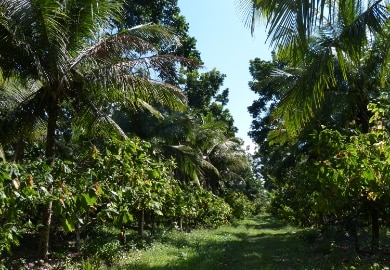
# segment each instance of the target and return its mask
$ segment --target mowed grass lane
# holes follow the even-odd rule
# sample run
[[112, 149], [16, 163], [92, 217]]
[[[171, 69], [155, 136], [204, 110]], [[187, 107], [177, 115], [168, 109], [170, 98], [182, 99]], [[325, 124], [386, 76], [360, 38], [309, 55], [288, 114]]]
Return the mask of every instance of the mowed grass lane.
[[350, 247], [338, 246], [331, 240], [325, 239], [313, 230], [304, 230], [289, 226], [268, 215], [259, 216], [236, 222], [230, 225], [223, 226], [215, 230], [195, 230], [190, 233], [175, 232], [167, 232], [159, 242], [155, 242], [152, 247], [146, 250], [140, 250], [129, 253], [126, 259], [118, 266], [110, 269], [153, 269], [170, 270], [176, 269], [207, 270], [225, 270], [230, 269], [234, 270], [267, 269], [372, 269], [373, 261], [361, 261]]

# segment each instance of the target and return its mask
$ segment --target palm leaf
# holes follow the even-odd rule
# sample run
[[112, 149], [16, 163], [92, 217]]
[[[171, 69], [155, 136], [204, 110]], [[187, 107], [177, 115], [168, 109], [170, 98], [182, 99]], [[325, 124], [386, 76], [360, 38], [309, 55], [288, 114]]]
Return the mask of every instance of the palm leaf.
[[341, 71], [343, 80], [348, 81], [352, 78], [349, 75], [352, 70], [360, 69], [363, 53], [369, 50], [369, 45], [367, 30], [379, 30], [380, 25], [383, 24], [388, 15], [384, 10], [382, 5], [377, 4], [372, 6], [353, 20], [349, 19], [351, 24], [340, 28], [341, 31], [334, 31], [334, 26], [329, 32], [327, 28], [322, 29], [321, 36], [322, 37], [311, 43], [311, 54], [307, 54], [306, 58], [311, 60], [310, 64], [306, 66], [301, 75], [295, 78], [283, 96], [277, 108], [274, 112], [274, 119], [283, 119], [285, 127], [291, 136], [296, 136], [317, 114], [324, 100], [324, 93], [332, 89], [336, 86], [336, 65]]
[[199, 169], [201, 167], [202, 161], [199, 155], [199, 153], [192, 148], [188, 146], [184, 145], [163, 145], [165, 151], [165, 155], [173, 157], [177, 163], [177, 168], [185, 175], [189, 176], [193, 182], [200, 186], [199, 177], [203, 175]]
[[[11, 142], [15, 142], [22, 136], [32, 139], [35, 138], [41, 138], [42, 133], [45, 129], [45, 125], [43, 120], [45, 117], [44, 111], [37, 105], [41, 102], [39, 94], [43, 92], [40, 84], [33, 81], [29, 81], [25, 84], [21, 84], [19, 79], [9, 78], [0, 86], [0, 141], [5, 145]], [[29, 111], [29, 115], [25, 113]]]

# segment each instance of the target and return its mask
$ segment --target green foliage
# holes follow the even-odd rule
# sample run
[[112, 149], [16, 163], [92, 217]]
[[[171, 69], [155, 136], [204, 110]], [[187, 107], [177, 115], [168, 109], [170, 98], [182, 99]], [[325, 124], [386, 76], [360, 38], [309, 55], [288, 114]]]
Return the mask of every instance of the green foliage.
[[136, 139], [125, 141], [125, 142], [113, 140], [108, 142], [104, 154], [97, 151], [94, 157], [95, 164], [94, 171], [93, 180], [103, 191], [101, 203], [106, 206], [106, 211], [100, 212], [99, 217], [103, 219], [108, 218], [113, 218], [113, 213], [117, 213], [113, 223], [120, 225], [125, 224], [133, 219], [131, 213], [137, 210], [146, 210], [158, 215], [163, 215], [162, 208], [170, 193], [177, 183], [173, 176], [173, 170], [176, 166], [171, 160], [163, 161], [159, 161], [155, 159], [149, 154], [150, 144]]
[[[314, 164], [318, 172], [318, 178], [324, 188], [326, 187], [328, 194], [326, 199], [320, 195], [318, 197], [318, 207], [333, 212], [337, 212], [338, 208], [347, 205], [354, 208], [358, 205], [369, 205], [379, 210], [384, 213], [387, 207], [388, 195], [388, 182], [390, 170], [389, 141], [389, 136], [387, 128], [386, 130], [389, 107], [382, 99], [379, 104], [370, 104], [369, 109], [373, 115], [370, 120], [372, 124], [370, 133], [347, 137], [343, 136], [339, 133], [331, 130], [324, 130], [318, 135], [319, 144], [326, 142], [329, 145], [327, 149], [321, 149], [319, 154], [320, 158]], [[338, 206], [333, 202], [336, 197], [340, 202]]]
[[242, 219], [249, 216], [255, 212], [255, 207], [254, 203], [247, 198], [243, 193], [233, 192], [235, 191], [230, 191], [228, 194], [224, 195], [224, 200], [229, 204], [232, 209], [232, 213], [233, 217], [238, 219]]
[[[0, 190], [0, 255], [10, 252], [24, 234], [36, 236], [41, 231], [40, 256], [46, 258], [48, 253], [49, 235], [60, 229], [67, 238], [76, 235], [78, 249], [87, 229], [98, 224], [112, 225], [123, 230], [133, 228], [135, 222], [153, 226], [156, 219], [166, 227], [175, 219], [184, 219], [188, 227], [204, 226], [213, 227], [225, 224], [232, 218], [232, 208], [221, 198], [216, 196], [220, 191], [220, 181], [226, 178], [226, 189], [244, 182], [248, 172], [249, 163], [240, 147], [240, 141], [233, 138], [235, 131], [231, 115], [224, 107], [228, 101], [228, 89], [218, 92], [225, 76], [214, 70], [203, 75], [184, 68], [179, 72], [178, 68], [192, 63], [178, 55], [201, 61], [195, 46], [195, 40], [187, 35], [188, 27], [184, 17], [180, 16], [176, 1], [158, 1], [152, 4], [144, 1], [126, 1], [124, 9], [126, 16], [124, 25], [120, 21], [121, 1], [99, 1], [99, 5], [92, 5], [88, 2], [68, 1], [39, 1], [32, 5], [17, 5], [2, 3], [0, 34], [3, 41], [0, 45], [1, 70], [0, 103]], [[182, 71], [188, 75], [187, 88], [193, 108], [197, 110], [196, 114], [172, 111], [185, 109], [184, 96], [179, 89], [164, 82], [175, 83]], [[145, 110], [139, 119], [141, 126], [153, 122], [146, 128], [137, 131], [147, 130], [144, 137], [153, 142], [146, 142], [134, 137], [129, 138], [127, 132], [134, 132], [135, 115], [140, 116], [140, 109]], [[115, 244], [102, 245], [99, 256], [109, 263], [115, 259], [113, 255], [118, 248]], [[173, 33], [152, 23], [128, 29], [136, 23], [149, 21], [172, 27], [182, 40], [183, 48], [177, 47], [178, 41]], [[187, 155], [183, 158], [161, 151], [170, 147]], [[150, 121], [148, 113], [163, 118], [165, 122]], [[120, 31], [110, 31], [114, 21]], [[159, 82], [152, 73], [152, 69], [160, 75]], [[190, 185], [189, 177], [199, 186]], [[145, 222], [140, 217], [140, 212], [145, 213]], [[5, 163], [12, 158], [16, 164]], [[161, 52], [174, 55], [160, 55]]]
[[[152, 154], [151, 144], [136, 138], [123, 141], [113, 139], [103, 142], [74, 144], [77, 149], [72, 150], [75, 155], [73, 161], [64, 161], [57, 159], [53, 167], [49, 167], [43, 159], [21, 165], [3, 163], [1, 208], [2, 236], [2, 250], [11, 251], [11, 246], [18, 243], [18, 239], [28, 228], [30, 233], [36, 233], [39, 226], [40, 221], [36, 216], [39, 206], [50, 200], [53, 202], [53, 220], [57, 221], [67, 233], [79, 233], [84, 231], [88, 226], [100, 224], [112, 224], [119, 228], [131, 226], [136, 218], [138, 211], [143, 210], [150, 214], [156, 215], [161, 221], [167, 221], [171, 218], [182, 218], [188, 228], [196, 226], [215, 227], [228, 223], [232, 216], [232, 209], [225, 201], [199, 186], [180, 183], [174, 178], [174, 170], [176, 166], [172, 160], [160, 160]], [[52, 192], [48, 192], [47, 187], [50, 183], [53, 187]]]
[[187, 186], [182, 188], [176, 193], [175, 200], [176, 205], [175, 208], [175, 217], [179, 217], [183, 218], [186, 225], [201, 227], [207, 227], [214, 228], [224, 224], [228, 223], [231, 218], [231, 207], [221, 198], [219, 198], [208, 191], [198, 186], [192, 185], [194, 186]]
[[[262, 17], [267, 19], [269, 41], [275, 45], [277, 59], [282, 59], [286, 64], [285, 68], [274, 69], [270, 77], [279, 78], [275, 91], [281, 94], [281, 98], [277, 100], [277, 104], [272, 113], [273, 118], [283, 124], [272, 137], [282, 137], [284, 141], [288, 137], [299, 137], [307, 126], [313, 127], [313, 122], [318, 122], [318, 118], [324, 118], [343, 121], [337, 126], [344, 127], [353, 119], [361, 124], [362, 132], [368, 132], [366, 123], [369, 117], [366, 110], [367, 104], [371, 98], [378, 94], [378, 89], [385, 85], [388, 69], [388, 52], [383, 46], [388, 40], [388, 21], [389, 17], [388, 4], [381, 1], [373, 2], [351, 1], [321, 1], [313, 2], [305, 0], [292, 4], [277, 5], [272, 1], [248, 1], [241, 0], [245, 9], [253, 10], [245, 14], [252, 18], [251, 25], [255, 22], [256, 17]], [[329, 110], [334, 111], [329, 116]]]
[[106, 243], [99, 243], [99, 245], [92, 247], [88, 247], [88, 252], [92, 252], [93, 259], [92, 260], [94, 266], [104, 265], [105, 264], [109, 266], [114, 264], [114, 263], [120, 259], [123, 252], [123, 248], [118, 240], [113, 240]]
[[[11, 163], [0, 163], [0, 169], [1, 173], [0, 178], [0, 255], [2, 255], [6, 252], [10, 253], [13, 245], [19, 245], [19, 239], [23, 233], [27, 230], [33, 229], [37, 224], [32, 224], [31, 219], [37, 210], [37, 205], [47, 199], [48, 193], [44, 186], [39, 186], [41, 182], [34, 183], [33, 175], [37, 170], [45, 167], [40, 161], [30, 164], [32, 166], [27, 169], [19, 165]], [[46, 178], [50, 176], [49, 174], [45, 174]]]
[[[177, 4], [177, 0], [157, 0], [152, 2], [141, 0], [127, 0], [124, 5], [125, 15], [123, 22], [115, 22], [119, 29], [126, 28], [131, 28], [139, 25], [151, 23], [166, 26], [179, 37], [182, 46], [174, 48], [169, 48], [169, 53], [183, 57], [189, 58], [200, 62], [200, 53], [196, 49], [196, 39], [188, 35], [189, 26], [184, 16], [180, 15], [180, 10]], [[163, 51], [168, 49], [161, 46]]]
[[[390, 172], [389, 144], [388, 121], [389, 106], [386, 98], [370, 104], [368, 108], [372, 115], [370, 120], [371, 128], [369, 133], [360, 133], [356, 131], [354, 135], [344, 135], [339, 131], [325, 128], [312, 134], [307, 152], [301, 158], [289, 173], [284, 175], [284, 181], [278, 181], [271, 198], [271, 207], [272, 211], [288, 220], [304, 226], [338, 224], [354, 233], [358, 247], [357, 229], [356, 224], [364, 224], [371, 227], [372, 248], [375, 248], [375, 243], [379, 238], [379, 218], [384, 219], [384, 224], [388, 224], [389, 195], [388, 191]], [[365, 223], [369, 219], [372, 223]]]
[[230, 206], [221, 198], [217, 198], [213, 196], [210, 192], [206, 192], [201, 195], [199, 203], [199, 209], [197, 219], [201, 221], [204, 226], [211, 228], [215, 228], [222, 225], [227, 224], [231, 218], [232, 210]]
[[228, 109], [224, 108], [227, 104], [229, 100], [228, 97], [229, 89], [225, 89], [221, 91], [220, 87], [223, 85], [223, 82], [226, 75], [222, 74], [214, 68], [213, 70], [204, 73], [200, 73], [197, 70], [185, 73], [179, 80], [180, 84], [183, 85], [184, 91], [188, 98], [188, 105], [194, 113], [206, 117], [206, 115], [211, 115], [216, 122], [222, 122], [226, 124], [227, 129], [225, 134], [229, 137], [234, 136], [237, 129], [234, 125], [233, 119]]

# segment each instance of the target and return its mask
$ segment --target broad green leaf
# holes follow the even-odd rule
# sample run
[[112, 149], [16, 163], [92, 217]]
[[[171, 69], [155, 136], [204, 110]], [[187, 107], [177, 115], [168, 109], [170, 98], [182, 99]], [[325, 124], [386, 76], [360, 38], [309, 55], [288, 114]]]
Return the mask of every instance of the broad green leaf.
[[92, 206], [96, 204], [97, 202], [97, 197], [92, 197], [88, 195], [90, 194], [83, 194], [84, 201], [88, 206]]
[[74, 222], [71, 221], [67, 219], [64, 219], [62, 222], [63, 228], [64, 226], [65, 231], [69, 232], [73, 232], [75, 230], [75, 226]]
[[122, 223], [125, 224], [131, 221], [133, 221], [133, 216], [128, 212], [123, 212], [122, 217]]

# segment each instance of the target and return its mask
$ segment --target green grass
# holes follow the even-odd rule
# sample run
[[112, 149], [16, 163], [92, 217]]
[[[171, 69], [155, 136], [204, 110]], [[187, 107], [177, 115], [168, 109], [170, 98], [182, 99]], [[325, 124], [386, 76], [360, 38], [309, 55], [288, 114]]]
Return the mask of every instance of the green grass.
[[[381, 247], [377, 255], [372, 255], [368, 252], [369, 242], [368, 234], [360, 233], [361, 246], [364, 252], [357, 254], [354, 250], [352, 239], [344, 231], [330, 230], [325, 234], [313, 229], [300, 229], [288, 225], [268, 215], [261, 215], [232, 223], [214, 230], [195, 230], [190, 233], [185, 233], [174, 230], [160, 232], [156, 240], [138, 240], [135, 232], [129, 231], [127, 244], [122, 247], [117, 238], [118, 231], [107, 228], [96, 231], [94, 236], [84, 243], [79, 252], [73, 253], [68, 251], [60, 250], [53, 254], [52, 269], [58, 269], [73, 270], [78, 269], [87, 270], [91, 269], [158, 270], [214, 270], [289, 269], [390, 269], [390, 244], [385, 242], [389, 239], [388, 231], [383, 231]], [[22, 258], [13, 260], [21, 266]], [[11, 269], [28, 269], [23, 267]]]
[[153, 244], [148, 250], [136, 250], [127, 254], [125, 259], [117, 266], [109, 269], [152, 269], [171, 270], [175, 269], [220, 270], [232, 269], [236, 270], [261, 269], [387, 269], [374, 266], [375, 258], [363, 259], [355, 254], [352, 247], [343, 245], [337, 246], [333, 240], [325, 238], [313, 230], [301, 230], [284, 224], [267, 215], [263, 215], [237, 222], [231, 225], [221, 227], [215, 230], [197, 230], [188, 234], [177, 232], [169, 232], [162, 236], [161, 240]]

